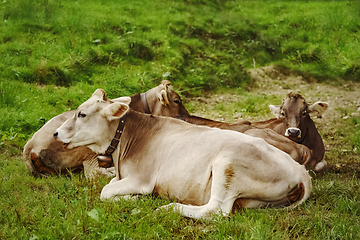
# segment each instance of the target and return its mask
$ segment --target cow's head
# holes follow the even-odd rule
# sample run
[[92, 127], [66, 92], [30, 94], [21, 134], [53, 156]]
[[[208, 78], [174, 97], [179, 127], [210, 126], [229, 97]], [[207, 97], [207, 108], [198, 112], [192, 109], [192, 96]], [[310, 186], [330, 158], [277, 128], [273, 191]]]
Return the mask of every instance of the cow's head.
[[146, 96], [149, 106], [150, 110], [153, 115], [167, 116], [172, 117], [186, 115], [190, 115], [186, 109], [183, 105], [180, 97], [174, 90], [169, 80], [163, 80], [159, 86], [151, 89], [146, 92]]
[[128, 97], [118, 98], [116, 102], [113, 102], [105, 96], [105, 92], [101, 89], [97, 89], [87, 101], [80, 105], [73, 117], [72, 117], [67, 120], [54, 132], [54, 138], [64, 143], [64, 147], [70, 149], [79, 146], [86, 146], [96, 153], [104, 153], [113, 137], [113, 136], [118, 124], [118, 120], [129, 110], [129, 106], [131, 99]]
[[311, 105], [307, 103], [303, 97], [299, 94], [289, 93], [283, 101], [282, 105], [270, 105], [269, 107], [273, 114], [278, 118], [284, 118], [284, 122], [286, 129], [284, 135], [294, 140], [301, 138], [302, 134], [306, 129], [307, 119], [310, 118], [309, 114], [318, 116], [319, 118], [326, 111], [328, 107], [328, 103], [319, 101]]

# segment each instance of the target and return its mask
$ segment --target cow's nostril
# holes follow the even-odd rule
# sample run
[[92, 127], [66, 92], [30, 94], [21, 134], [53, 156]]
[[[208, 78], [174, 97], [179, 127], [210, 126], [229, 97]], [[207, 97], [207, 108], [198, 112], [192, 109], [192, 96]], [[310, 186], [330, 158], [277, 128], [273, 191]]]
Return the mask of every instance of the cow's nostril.
[[293, 137], [298, 137], [301, 133], [300, 129], [296, 128], [290, 128], [287, 130], [288, 136]]
[[58, 136], [58, 132], [55, 132], [53, 135], [56, 140]]

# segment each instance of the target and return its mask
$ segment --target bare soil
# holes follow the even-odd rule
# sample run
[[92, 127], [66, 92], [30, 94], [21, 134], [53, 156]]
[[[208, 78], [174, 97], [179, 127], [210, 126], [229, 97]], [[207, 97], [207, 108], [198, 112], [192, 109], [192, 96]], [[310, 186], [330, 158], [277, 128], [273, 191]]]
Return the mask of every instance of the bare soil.
[[[327, 83], [318, 83], [316, 79], [312, 77], [305, 77], [296, 75], [296, 73], [283, 67], [272, 65], [271, 66], [249, 70], [249, 72], [256, 85], [255, 91], [259, 93], [272, 94], [284, 96], [291, 91], [299, 93], [304, 96], [308, 103], [312, 103], [318, 101], [324, 101], [329, 103], [329, 108], [322, 117], [328, 120], [333, 120], [338, 118], [342, 118], [353, 115], [360, 116], [360, 84], [355, 82], [349, 81], [339, 80], [335, 82]], [[344, 110], [340, 110], [341, 107]]]

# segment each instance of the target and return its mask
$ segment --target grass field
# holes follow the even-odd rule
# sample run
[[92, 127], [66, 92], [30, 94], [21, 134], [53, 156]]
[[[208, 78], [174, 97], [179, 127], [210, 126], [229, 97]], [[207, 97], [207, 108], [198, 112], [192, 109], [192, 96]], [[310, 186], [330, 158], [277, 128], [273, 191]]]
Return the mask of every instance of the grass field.
[[[342, 94], [356, 94], [360, 76], [359, 47], [360, 3], [356, 1], [207, 1], [200, 0], [174, 1], [157, 0], [152, 1], [100, 1], [7, 0], [0, 3], [0, 104], [1, 111], [0, 130], [0, 239], [299, 239], [360, 239], [360, 203], [360, 116], [350, 114], [360, 107], [359, 97], [333, 108], [340, 116], [316, 121], [327, 148], [325, 157], [332, 167], [324, 174], [311, 174], [313, 178], [313, 191], [309, 201], [294, 210], [280, 210], [272, 209], [246, 210], [226, 218], [216, 216], [211, 220], [192, 220], [172, 212], [154, 211], [169, 201], [146, 195], [137, 201], [103, 202], [99, 200], [100, 190], [110, 179], [86, 180], [81, 173], [66, 177], [55, 176], [36, 180], [26, 169], [21, 158], [22, 149], [27, 141], [44, 123], [57, 114], [73, 109], [89, 97], [96, 88], [104, 88], [109, 97], [125, 96], [144, 91], [159, 84], [162, 79], [169, 79], [183, 99], [190, 112], [211, 118], [231, 122], [238, 116], [249, 119], [271, 118], [267, 104], [280, 104], [283, 95], [270, 92], [260, 94], [261, 87], [248, 76], [247, 70], [275, 63], [286, 66], [310, 83], [300, 93], [311, 95], [313, 99], [322, 98], [344, 98], [336, 93], [337, 88], [346, 91]], [[305, 83], [284, 83], [282, 89], [295, 90]], [[321, 91], [315, 87], [314, 79], [334, 89]], [[275, 79], [265, 89], [277, 84], [281, 80]], [[208, 103], [195, 100], [206, 95]], [[235, 100], [227, 99], [230, 94]]]

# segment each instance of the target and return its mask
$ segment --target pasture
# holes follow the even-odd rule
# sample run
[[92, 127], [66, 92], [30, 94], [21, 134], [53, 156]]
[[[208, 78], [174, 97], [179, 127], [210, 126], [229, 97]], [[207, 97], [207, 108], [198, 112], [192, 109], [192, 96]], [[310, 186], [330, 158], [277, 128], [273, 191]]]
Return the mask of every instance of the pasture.
[[[0, 239], [355, 239], [360, 238], [360, 103], [358, 32], [360, 3], [354, 1], [161, 1], [63, 1], [59, 2], [50, 0], [38, 1], [17, 0], [0, 2], [0, 107], [2, 113], [0, 123]], [[162, 79], [170, 79], [191, 114], [227, 122], [235, 122], [239, 117], [250, 120], [263, 120], [272, 117], [267, 105], [281, 103], [281, 99], [291, 90], [301, 93], [310, 103], [320, 100], [329, 102], [330, 107], [323, 117], [314, 119], [326, 147], [325, 159], [329, 165], [328, 171], [322, 174], [311, 173], [313, 186], [311, 197], [302, 205], [294, 209], [249, 209], [226, 218], [216, 216], [211, 220], [196, 220], [185, 218], [177, 213], [154, 210], [170, 201], [146, 195], [137, 200], [122, 200], [118, 202], [103, 202], [99, 200], [100, 190], [110, 179], [86, 180], [82, 173], [69, 176], [52, 176], [40, 179], [30, 175], [22, 161], [22, 148], [32, 134], [53, 116], [75, 108], [90, 96], [96, 88], [103, 88], [111, 98], [145, 91], [157, 85]], [[287, 67], [274, 67], [273, 63]]]

